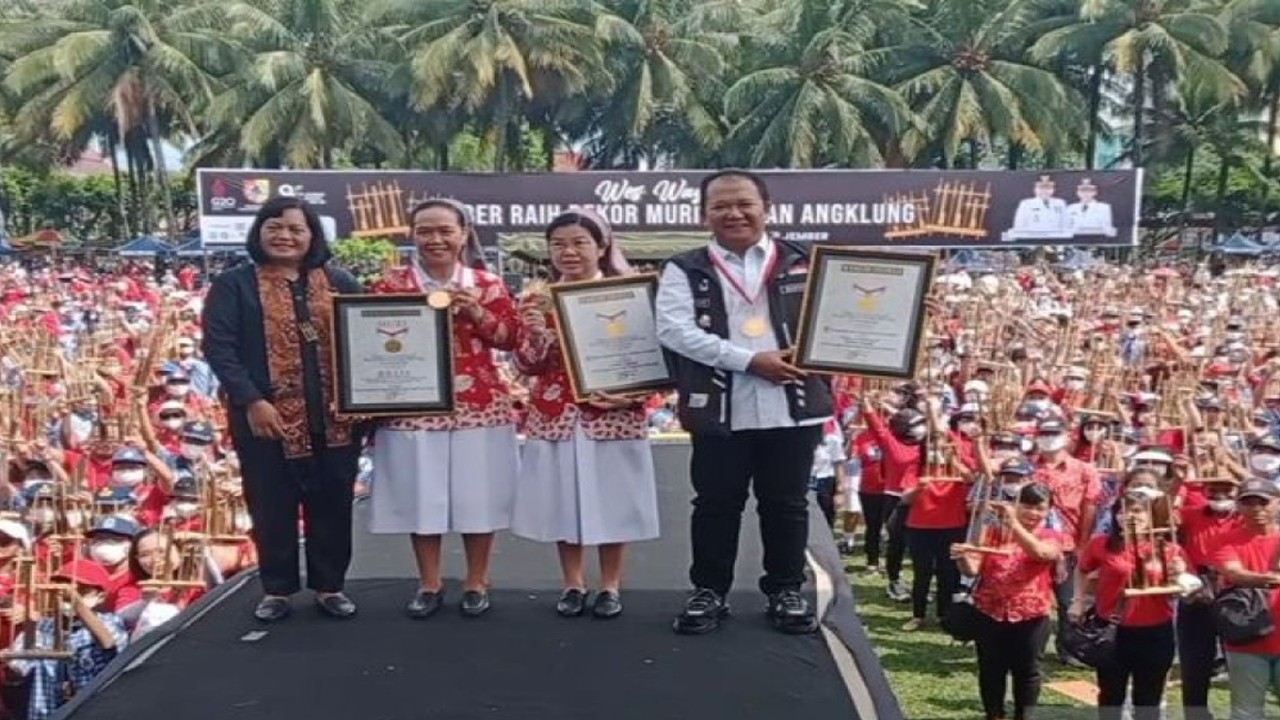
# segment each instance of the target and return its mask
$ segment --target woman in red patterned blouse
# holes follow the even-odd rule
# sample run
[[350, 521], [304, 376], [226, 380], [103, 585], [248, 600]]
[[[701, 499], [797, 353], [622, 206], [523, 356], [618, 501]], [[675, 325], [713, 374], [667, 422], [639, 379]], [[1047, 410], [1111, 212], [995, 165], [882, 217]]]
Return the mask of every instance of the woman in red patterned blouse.
[[977, 578], [973, 599], [982, 621], [975, 643], [977, 656], [980, 694], [986, 719], [1005, 718], [1006, 679], [1012, 675], [1015, 720], [1024, 720], [1037, 704], [1042, 682], [1040, 663], [1041, 649], [1048, 635], [1053, 604], [1053, 570], [1061, 555], [1061, 534], [1044, 526], [1050, 507], [1051, 491], [1041, 483], [1030, 483], [1021, 487], [1015, 505], [1000, 503], [992, 504], [1002, 523], [993, 529], [987, 547], [1003, 551], [999, 553], [974, 553], [962, 544], [952, 546], [951, 553], [958, 561], [962, 574]]
[[518, 446], [510, 393], [501, 377], [493, 351], [514, 349], [518, 324], [514, 301], [500, 278], [484, 270], [483, 260], [468, 212], [463, 205], [448, 199], [430, 199], [416, 206], [410, 214], [416, 253], [413, 262], [383, 278], [382, 287], [401, 293], [449, 292], [452, 298], [455, 411], [449, 415], [393, 420], [383, 424], [376, 434], [373, 461], [378, 475], [370, 497], [370, 531], [382, 534], [410, 534], [419, 569], [420, 587], [406, 608], [411, 618], [428, 618], [439, 610], [443, 601], [441, 546], [443, 533], [457, 532], [463, 536], [467, 566], [461, 612], [473, 618], [489, 610], [489, 567], [495, 532], [509, 526], [518, 467]]
[[[584, 564], [584, 545], [598, 545], [602, 583], [591, 609], [595, 618], [615, 618], [623, 612], [619, 593], [625, 543], [657, 538], [659, 531], [656, 485], [643, 399], [598, 394], [587, 402], [575, 403], [555, 330], [557, 318], [541, 292], [533, 292], [521, 300], [522, 319], [515, 356], [517, 367], [533, 379], [525, 428], [527, 437], [512, 524], [513, 532], [532, 540], [558, 543], [564, 590], [555, 608], [562, 617], [583, 616], [588, 601]], [[572, 210], [555, 218], [545, 230], [552, 263], [560, 282], [589, 281], [627, 272], [606, 221], [587, 210]]]

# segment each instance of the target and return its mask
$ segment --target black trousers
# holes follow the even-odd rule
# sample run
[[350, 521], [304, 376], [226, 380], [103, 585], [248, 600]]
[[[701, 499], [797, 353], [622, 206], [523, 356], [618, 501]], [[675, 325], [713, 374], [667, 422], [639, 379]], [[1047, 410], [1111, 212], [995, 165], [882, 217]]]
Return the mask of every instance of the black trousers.
[[1098, 688], [1098, 720], [1121, 720], [1127, 693], [1130, 697], [1133, 708], [1133, 720], [1160, 720], [1161, 714], [1160, 707], [1163, 697], [1167, 677], [1175, 655], [1175, 630], [1172, 622], [1160, 625], [1145, 627], [1132, 627], [1122, 626], [1117, 629], [1115, 655], [1111, 661], [1095, 670]]
[[733, 584], [742, 516], [750, 490], [754, 492], [762, 539], [764, 575], [758, 586], [767, 594], [789, 589], [799, 589], [804, 583], [805, 551], [808, 534], [808, 490], [813, 454], [821, 438], [822, 426], [737, 431], [727, 436], [692, 435], [691, 477], [695, 493], [691, 524], [692, 549], [691, 584], [727, 595]]
[[357, 445], [342, 448], [326, 449], [322, 438], [312, 444], [319, 450], [310, 458], [286, 460], [280, 442], [236, 438], [236, 447], [241, 464], [245, 497], [254, 525], [252, 535], [259, 557], [260, 578], [265, 594], [290, 595], [302, 589], [299, 574], [299, 510], [305, 523], [307, 587], [318, 592], [341, 592], [352, 556], [352, 515], [353, 489], [360, 449]]
[[1181, 684], [1182, 703], [1185, 720], [1211, 720], [1212, 714], [1208, 708], [1209, 691], [1218, 654], [1218, 641], [1212, 604], [1207, 602], [1191, 603], [1182, 600], [1179, 605], [1177, 617], [1177, 646]]
[[813, 479], [815, 499], [829, 527], [834, 527], [836, 515], [835, 507], [836, 485], [836, 476], [829, 476]]
[[935, 595], [936, 612], [939, 619], [943, 618], [951, 604], [953, 594], [959, 589], [960, 575], [958, 566], [950, 557], [950, 545], [964, 541], [965, 527], [945, 529], [929, 529], [911, 528], [909, 539], [913, 576], [911, 592], [912, 617], [925, 619], [930, 585], [937, 577], [937, 591]]
[[858, 492], [859, 498], [863, 510], [864, 524], [864, 543], [868, 567], [874, 568], [879, 566], [882, 537], [888, 515], [886, 507], [890, 498], [896, 503], [897, 498], [880, 493], [870, 493]]
[[1013, 720], [1030, 720], [1040, 694], [1043, 678], [1040, 665], [1041, 649], [1052, 625], [1048, 616], [1021, 622], [1001, 622], [982, 614], [982, 621], [975, 639], [980, 696], [986, 720], [1005, 718], [1007, 682], [1012, 677], [1014, 711]]
[[906, 522], [910, 507], [902, 502], [899, 496], [885, 495], [885, 514], [887, 518], [886, 569], [887, 578], [891, 583], [899, 581], [907, 549], [907, 540], [909, 533]]

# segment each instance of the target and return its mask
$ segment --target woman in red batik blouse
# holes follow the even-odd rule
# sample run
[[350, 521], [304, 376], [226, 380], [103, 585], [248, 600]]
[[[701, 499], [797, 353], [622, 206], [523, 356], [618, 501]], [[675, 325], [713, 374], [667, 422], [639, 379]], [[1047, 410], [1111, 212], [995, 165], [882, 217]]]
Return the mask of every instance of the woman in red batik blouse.
[[977, 577], [973, 600], [981, 621], [975, 643], [977, 656], [980, 694], [986, 720], [1009, 717], [1005, 712], [1007, 677], [1012, 676], [1014, 709], [1013, 720], [1027, 720], [1037, 703], [1042, 683], [1040, 660], [1041, 650], [1050, 630], [1050, 619], [1053, 609], [1053, 573], [1061, 554], [1061, 534], [1044, 526], [1051, 505], [1051, 491], [1040, 482], [1021, 486], [1015, 504], [994, 503], [1002, 523], [989, 529], [987, 547], [1004, 551], [1000, 553], [976, 553], [959, 544], [952, 546], [951, 551], [964, 575]]
[[[590, 609], [596, 618], [609, 619], [622, 614], [620, 590], [625, 543], [657, 538], [659, 527], [655, 478], [643, 399], [598, 395], [583, 403], [575, 403], [556, 333], [556, 317], [543, 294], [534, 291], [521, 300], [522, 323], [515, 358], [519, 370], [534, 379], [528, 403], [527, 434], [512, 526], [513, 533], [540, 542], [557, 542], [564, 585], [555, 611], [563, 617], [583, 616], [587, 606], [587, 587], [584, 570], [584, 546], [598, 545], [601, 570], [600, 588]], [[608, 223], [588, 210], [574, 209], [553, 219], [546, 231], [551, 260], [560, 282], [587, 281], [625, 274], [629, 269], [616, 246]]]
[[518, 467], [518, 445], [510, 392], [503, 382], [492, 351], [514, 349], [518, 322], [515, 304], [501, 279], [483, 269], [483, 259], [468, 211], [456, 201], [438, 198], [422, 202], [410, 212], [415, 253], [412, 263], [391, 273], [381, 286], [394, 292], [412, 293], [449, 292], [452, 298], [455, 410], [449, 415], [393, 420], [383, 424], [376, 433], [373, 459], [378, 475], [370, 497], [370, 531], [381, 534], [410, 534], [419, 570], [420, 586], [406, 609], [411, 618], [423, 619], [437, 613], [443, 602], [441, 551], [443, 534], [462, 533], [467, 565], [460, 608], [463, 615], [476, 618], [489, 610], [489, 569], [495, 531], [509, 527]]

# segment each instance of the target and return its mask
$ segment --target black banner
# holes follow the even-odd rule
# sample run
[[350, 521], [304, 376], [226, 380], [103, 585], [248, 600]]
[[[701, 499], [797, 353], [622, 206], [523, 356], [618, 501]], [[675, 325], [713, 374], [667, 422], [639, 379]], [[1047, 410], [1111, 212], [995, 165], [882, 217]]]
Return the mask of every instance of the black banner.
[[[1122, 246], [1135, 245], [1142, 171], [1049, 171], [808, 170], [804, 171], [761, 171], [772, 198], [769, 228], [779, 236], [791, 240], [878, 247], [1013, 247], [1039, 245]], [[503, 233], [540, 233], [554, 216], [573, 205], [594, 207], [621, 233], [704, 231], [699, 212], [699, 181], [709, 170], [533, 173], [512, 174], [409, 171], [277, 171], [201, 169], [198, 175], [202, 236], [207, 247], [241, 246], [256, 211], [269, 198], [282, 195], [304, 198], [318, 210], [330, 238], [378, 236], [400, 241], [408, 235], [407, 208], [433, 195], [455, 198], [469, 206], [482, 238], [489, 244]]]

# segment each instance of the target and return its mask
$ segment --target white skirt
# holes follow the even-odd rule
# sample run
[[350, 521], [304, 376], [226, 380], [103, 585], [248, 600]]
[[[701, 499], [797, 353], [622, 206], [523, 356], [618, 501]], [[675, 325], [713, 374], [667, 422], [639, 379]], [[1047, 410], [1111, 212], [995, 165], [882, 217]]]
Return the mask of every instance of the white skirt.
[[370, 510], [369, 530], [377, 534], [409, 534], [436, 535], [454, 532], [472, 534], [489, 533], [509, 527], [519, 464], [517, 438], [514, 426], [435, 431], [378, 429], [372, 457], [376, 477], [369, 500]]
[[591, 439], [578, 427], [573, 438], [564, 441], [528, 440], [524, 447], [511, 531], [524, 538], [542, 542], [565, 542], [584, 545], [632, 542], [653, 539], [659, 536], [659, 520], [654, 465], [649, 441], [645, 439], [596, 441]]

